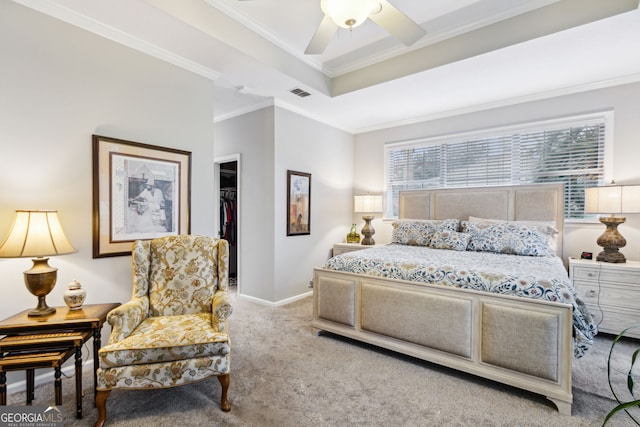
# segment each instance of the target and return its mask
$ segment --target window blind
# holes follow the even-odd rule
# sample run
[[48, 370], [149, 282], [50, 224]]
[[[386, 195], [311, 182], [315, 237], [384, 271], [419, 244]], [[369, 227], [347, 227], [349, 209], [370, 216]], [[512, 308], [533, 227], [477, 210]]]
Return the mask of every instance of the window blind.
[[504, 129], [489, 131], [476, 135], [471, 134], [400, 144], [387, 144], [386, 149], [386, 217], [398, 217], [398, 193], [403, 190], [434, 188], [444, 188], [560, 182], [565, 185], [565, 218], [584, 218], [584, 189], [604, 183], [604, 164], [606, 129], [606, 117], [602, 115], [588, 120], [581, 119], [531, 124]]

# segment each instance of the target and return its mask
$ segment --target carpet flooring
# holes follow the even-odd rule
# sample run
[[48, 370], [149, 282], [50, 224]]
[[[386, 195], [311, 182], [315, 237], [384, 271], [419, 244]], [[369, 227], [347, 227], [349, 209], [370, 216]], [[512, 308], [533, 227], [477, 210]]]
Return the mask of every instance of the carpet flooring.
[[[236, 298], [230, 324], [232, 347], [232, 373], [229, 397], [233, 406], [229, 414], [219, 410], [220, 386], [215, 378], [176, 388], [155, 390], [113, 390], [107, 402], [107, 427], [184, 426], [444, 426], [601, 426], [606, 413], [616, 404], [607, 381], [607, 359], [613, 336], [597, 336], [595, 345], [582, 359], [574, 359], [573, 374], [574, 413], [570, 417], [559, 414], [553, 404], [544, 397], [330, 334], [315, 335], [311, 327], [311, 297], [282, 307], [267, 307]], [[92, 426], [98, 416], [93, 404], [92, 375], [88, 369], [84, 374], [83, 420], [75, 419], [74, 378], [63, 380], [63, 411], [66, 426]], [[640, 341], [625, 340], [616, 346], [615, 372], [619, 387], [624, 387], [631, 352], [640, 345]], [[44, 384], [36, 388], [35, 405], [50, 405], [53, 400], [53, 384]], [[622, 413], [609, 422], [611, 426], [636, 425]], [[24, 405], [25, 393], [20, 391], [9, 396], [9, 405]]]

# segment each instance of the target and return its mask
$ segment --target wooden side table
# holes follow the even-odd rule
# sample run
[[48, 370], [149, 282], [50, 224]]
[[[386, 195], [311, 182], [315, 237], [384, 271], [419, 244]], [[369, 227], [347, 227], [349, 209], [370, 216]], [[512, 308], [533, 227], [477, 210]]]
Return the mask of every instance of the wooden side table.
[[[67, 307], [56, 307], [56, 312], [50, 315], [41, 317], [29, 317], [27, 310], [0, 321], [0, 334], [5, 336], [0, 342], [0, 357], [15, 357], [20, 354], [25, 355], [29, 354], [37, 359], [38, 354], [47, 354], [51, 356], [47, 350], [72, 350], [76, 357], [76, 373], [81, 360], [81, 347], [89, 338], [93, 338], [94, 367], [93, 371], [94, 383], [94, 402], [96, 393], [96, 372], [99, 366], [98, 351], [101, 346], [101, 330], [109, 312], [120, 305], [119, 303], [84, 305], [80, 309], [72, 310]], [[24, 367], [27, 371], [27, 377], [28, 399], [31, 378], [29, 368]], [[76, 388], [81, 387], [81, 378], [76, 377]], [[2, 375], [0, 387], [5, 386], [6, 377]], [[82, 418], [82, 409], [79, 405], [77, 417]], [[65, 358], [62, 362], [70, 356], [64, 353]], [[44, 366], [54, 366], [50, 364]]]
[[81, 358], [78, 357], [79, 352], [72, 348], [69, 349], [51, 350], [32, 352], [11, 352], [4, 354], [0, 361], [0, 405], [6, 405], [6, 372], [18, 370], [26, 370], [27, 382], [26, 400], [27, 405], [31, 405], [34, 398], [34, 370], [40, 368], [54, 368], [55, 372], [55, 381], [54, 385], [55, 393], [55, 405], [62, 405], [61, 373], [61, 369], [64, 362], [69, 359], [72, 355], [76, 355], [76, 393], [77, 415], [78, 420], [82, 418], [82, 377]]
[[60, 377], [62, 365], [71, 355], [75, 356], [77, 418], [82, 418], [82, 345], [93, 335], [88, 331], [80, 333], [72, 332], [62, 332], [41, 334], [11, 335], [0, 339], [0, 405], [6, 405], [6, 371], [26, 370], [26, 383], [27, 405], [30, 405], [34, 398], [34, 369], [51, 367], [55, 369], [55, 391], [56, 405], [60, 405], [62, 400], [61, 383]]

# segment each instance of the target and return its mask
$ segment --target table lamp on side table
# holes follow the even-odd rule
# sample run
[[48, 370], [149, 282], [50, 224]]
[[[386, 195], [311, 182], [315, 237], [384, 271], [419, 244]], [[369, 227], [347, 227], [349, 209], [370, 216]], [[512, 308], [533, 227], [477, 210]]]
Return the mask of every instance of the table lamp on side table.
[[616, 263], [622, 263], [626, 262], [626, 257], [618, 249], [626, 245], [626, 239], [618, 232], [617, 227], [627, 220], [623, 217], [616, 217], [615, 214], [628, 213], [640, 213], [640, 185], [612, 185], [589, 188], [585, 189], [585, 213], [607, 213], [612, 215], [608, 217], [600, 217], [599, 221], [606, 225], [606, 230], [597, 240], [597, 244], [605, 249], [597, 255], [597, 261]]
[[364, 237], [361, 242], [362, 245], [373, 245], [376, 243], [372, 237], [375, 231], [370, 221], [376, 217], [372, 213], [382, 212], [382, 195], [363, 195], [361, 196], [354, 196], [354, 213], [365, 213], [362, 218], [365, 222], [365, 224], [361, 231]]
[[27, 289], [38, 298], [37, 307], [29, 312], [28, 316], [44, 316], [54, 313], [56, 309], [47, 305], [46, 297], [54, 288], [57, 278], [57, 268], [49, 266], [47, 256], [67, 254], [75, 252], [74, 248], [67, 239], [58, 220], [57, 211], [43, 210], [16, 210], [14, 220], [9, 233], [0, 247], [0, 257], [6, 258], [23, 257], [32, 257], [33, 265], [31, 269], [24, 272], [24, 279]]

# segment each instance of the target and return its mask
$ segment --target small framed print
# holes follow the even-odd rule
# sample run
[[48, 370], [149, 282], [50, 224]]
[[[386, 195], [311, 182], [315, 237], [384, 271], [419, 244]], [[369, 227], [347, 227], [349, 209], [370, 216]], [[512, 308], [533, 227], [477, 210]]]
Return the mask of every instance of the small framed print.
[[145, 240], [168, 235], [186, 234], [190, 233], [190, 179], [191, 157], [190, 152], [101, 136], [93, 135], [93, 258], [127, 255], [131, 254], [132, 241]]
[[304, 235], [310, 235], [310, 230], [311, 173], [307, 173], [288, 170], [287, 173], [287, 236]]

